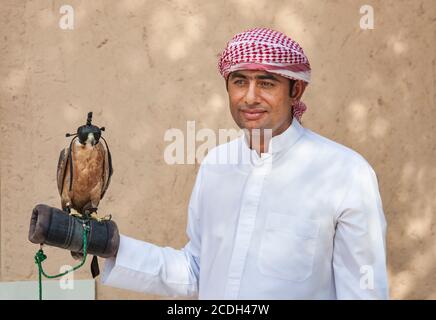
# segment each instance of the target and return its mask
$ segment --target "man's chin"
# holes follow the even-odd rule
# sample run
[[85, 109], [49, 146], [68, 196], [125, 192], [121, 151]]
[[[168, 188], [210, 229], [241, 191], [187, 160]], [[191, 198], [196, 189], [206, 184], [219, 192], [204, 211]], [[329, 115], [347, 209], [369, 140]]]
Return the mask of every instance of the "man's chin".
[[263, 132], [266, 130], [273, 130], [270, 128], [268, 128], [268, 126], [262, 123], [244, 123], [243, 126], [239, 126], [242, 130], [250, 133], [255, 132]]
[[242, 126], [239, 126], [243, 129], [247, 129], [249, 130], [256, 129], [262, 129], [266, 127], [266, 123], [265, 125], [264, 121], [249, 121], [246, 120], [242, 121]]

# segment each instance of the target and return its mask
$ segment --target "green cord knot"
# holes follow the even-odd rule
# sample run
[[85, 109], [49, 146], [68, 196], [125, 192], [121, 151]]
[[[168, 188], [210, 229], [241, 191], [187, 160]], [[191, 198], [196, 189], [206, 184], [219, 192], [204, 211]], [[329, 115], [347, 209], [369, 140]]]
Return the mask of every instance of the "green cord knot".
[[47, 257], [44, 253], [42, 249], [40, 249], [35, 255], [35, 264], [39, 264], [38, 265], [44, 261]]

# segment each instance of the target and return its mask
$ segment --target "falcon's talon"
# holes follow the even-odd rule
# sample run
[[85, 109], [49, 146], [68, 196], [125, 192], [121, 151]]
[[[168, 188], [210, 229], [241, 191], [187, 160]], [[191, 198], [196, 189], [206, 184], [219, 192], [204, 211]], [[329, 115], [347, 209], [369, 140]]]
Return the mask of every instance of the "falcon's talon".
[[70, 212], [69, 215], [75, 217], [82, 219], [83, 219], [83, 215], [79, 213], [75, 212]]
[[107, 215], [101, 218], [95, 213], [92, 213], [90, 216], [90, 218], [99, 222], [106, 221], [110, 221], [112, 217], [111, 215]]
[[89, 217], [94, 220], [99, 221], [100, 218], [98, 217], [96, 213], [91, 213]]

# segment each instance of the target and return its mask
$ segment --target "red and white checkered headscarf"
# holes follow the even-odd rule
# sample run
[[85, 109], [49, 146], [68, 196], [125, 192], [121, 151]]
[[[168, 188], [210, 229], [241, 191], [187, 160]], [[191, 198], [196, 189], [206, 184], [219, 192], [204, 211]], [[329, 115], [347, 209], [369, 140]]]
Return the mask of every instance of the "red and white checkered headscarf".
[[[266, 28], [255, 28], [235, 35], [228, 43], [226, 48], [222, 53], [219, 60], [218, 67], [221, 74], [226, 80], [231, 72], [242, 70], [263, 70], [268, 72], [277, 74], [290, 79], [304, 81], [306, 85], [310, 82], [310, 64], [300, 45], [289, 37], [280, 32]], [[303, 102], [299, 101], [293, 105], [293, 114], [300, 123], [301, 117], [307, 108]]]

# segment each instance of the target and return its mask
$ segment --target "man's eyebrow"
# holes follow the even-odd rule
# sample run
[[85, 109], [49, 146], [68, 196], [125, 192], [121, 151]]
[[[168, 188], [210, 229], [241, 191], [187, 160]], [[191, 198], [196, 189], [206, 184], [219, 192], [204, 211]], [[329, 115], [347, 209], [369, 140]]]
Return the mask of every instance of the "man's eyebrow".
[[239, 77], [240, 78], [244, 78], [244, 79], [248, 78], [244, 75], [238, 72], [232, 72], [230, 75], [230, 77], [231, 79]]
[[256, 79], [267, 80], [271, 80], [275, 81], [280, 82], [278, 78], [275, 77], [271, 74], [266, 74], [264, 75], [260, 75], [256, 76]]
[[[271, 74], [263, 74], [255, 76], [256, 79], [263, 80], [270, 80], [280, 82], [280, 80], [273, 75]], [[247, 75], [246, 77], [244, 74], [237, 72], [232, 72], [230, 75], [230, 79], [236, 78], [240, 78], [247, 79]]]

